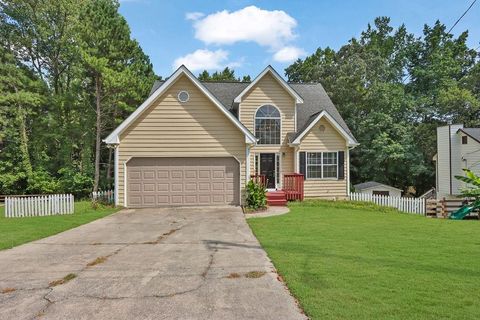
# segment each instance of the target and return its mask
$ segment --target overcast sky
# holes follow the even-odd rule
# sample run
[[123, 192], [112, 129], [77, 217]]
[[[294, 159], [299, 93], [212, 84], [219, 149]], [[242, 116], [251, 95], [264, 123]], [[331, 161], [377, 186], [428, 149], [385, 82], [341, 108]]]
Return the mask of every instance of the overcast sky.
[[[235, 0], [213, 1], [195, 1], [121, 0], [120, 12], [125, 16], [131, 28], [133, 37], [139, 41], [143, 49], [151, 58], [156, 74], [166, 77], [179, 65], [184, 64], [196, 74], [205, 69], [212, 71], [222, 69], [227, 66], [234, 68], [238, 76], [249, 74], [255, 76], [268, 64], [273, 65], [283, 75], [283, 69], [296, 59], [312, 53], [319, 47], [329, 46], [337, 49], [353, 37], [357, 37], [376, 16], [389, 16], [392, 20], [392, 25], [396, 27], [405, 22], [409, 31], [420, 35], [425, 23], [431, 25], [438, 19], [450, 28], [470, 4], [471, 0], [463, 0], [445, 1], [441, 0], [395, 1], [368, 0], [297, 1], [251, 1]], [[464, 30], [469, 30], [469, 45], [474, 48], [480, 46], [480, 2], [475, 4], [452, 32], [457, 35]]]

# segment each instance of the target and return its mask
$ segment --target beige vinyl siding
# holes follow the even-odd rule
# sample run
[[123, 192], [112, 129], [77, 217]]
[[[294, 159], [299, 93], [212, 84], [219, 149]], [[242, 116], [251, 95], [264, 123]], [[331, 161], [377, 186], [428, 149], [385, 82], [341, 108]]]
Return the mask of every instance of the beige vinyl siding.
[[254, 127], [255, 123], [254, 119], [257, 109], [263, 105], [269, 104], [277, 107], [281, 114], [281, 145], [257, 145], [251, 149], [250, 170], [251, 175], [255, 172], [255, 163], [254, 158], [257, 153], [281, 153], [281, 174], [290, 173], [294, 172], [293, 148], [289, 147], [286, 135], [290, 132], [295, 132], [295, 100], [278, 82], [270, 73], [266, 73], [257, 83], [244, 97], [239, 108], [239, 119], [253, 134], [255, 129]]
[[[328, 151], [332, 152], [339, 151], [345, 151], [345, 156], [344, 171], [345, 177], [343, 180], [331, 179], [322, 179], [312, 180], [306, 179], [304, 183], [305, 198], [343, 198], [347, 197], [347, 180], [348, 174], [347, 154], [348, 150], [346, 146], [346, 141], [330, 123], [326, 119], [322, 118], [303, 138], [298, 151], [313, 152], [324, 152]], [[325, 131], [321, 132], [319, 128], [321, 125], [325, 126]]]
[[[119, 204], [124, 206], [124, 183], [124, 164], [132, 157], [217, 157], [234, 156], [240, 163], [240, 189], [243, 194], [245, 179], [245, 167], [246, 147], [244, 135], [186, 76], [182, 76], [163, 94], [121, 135], [120, 139], [118, 169], [118, 188]], [[177, 99], [178, 91], [187, 90], [191, 99], [185, 103], [180, 103]]]

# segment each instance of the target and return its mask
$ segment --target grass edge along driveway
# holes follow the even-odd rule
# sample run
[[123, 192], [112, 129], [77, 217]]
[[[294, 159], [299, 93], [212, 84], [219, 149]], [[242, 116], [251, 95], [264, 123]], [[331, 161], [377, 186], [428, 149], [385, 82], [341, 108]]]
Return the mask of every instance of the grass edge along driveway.
[[426, 218], [372, 205], [344, 202], [306, 201], [290, 205], [291, 212], [282, 216], [248, 219], [248, 223], [271, 259], [292, 293], [298, 300], [308, 316], [315, 319], [475, 319], [480, 313], [480, 240], [478, 235], [479, 221], [456, 221]]
[[75, 209], [74, 214], [37, 217], [13, 218], [5, 218], [4, 214], [5, 206], [0, 206], [0, 250], [11, 248], [22, 244], [47, 237], [79, 226], [109, 215], [120, 210], [120, 208], [106, 207], [101, 206], [96, 210], [92, 208], [90, 201], [75, 202]]

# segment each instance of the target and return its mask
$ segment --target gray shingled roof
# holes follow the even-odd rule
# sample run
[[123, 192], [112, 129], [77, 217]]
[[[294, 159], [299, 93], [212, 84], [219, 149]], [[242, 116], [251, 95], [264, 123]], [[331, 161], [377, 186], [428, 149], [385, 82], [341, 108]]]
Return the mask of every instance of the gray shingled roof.
[[376, 187], [380, 186], [384, 186], [390, 188], [399, 189], [388, 185], [387, 185], [374, 181], [369, 181], [367, 182], [361, 183], [354, 185], [354, 188], [357, 190], [361, 190]]
[[292, 88], [297, 91], [304, 100], [304, 103], [297, 108], [297, 123], [298, 133], [300, 133], [314, 120], [316, 115], [321, 111], [325, 111], [332, 116], [347, 133], [356, 141], [353, 135], [326, 92], [320, 83], [310, 84], [299, 84], [291, 83]]
[[[292, 132], [287, 134], [289, 141], [293, 141], [299, 133], [300, 133], [314, 120], [316, 115], [322, 111], [328, 112], [351, 137], [356, 141], [353, 135], [347, 125], [330, 99], [323, 87], [320, 83], [305, 84], [293, 83], [288, 84], [303, 98], [304, 103], [297, 106], [297, 128], [299, 129], [296, 133]], [[248, 82], [208, 82], [201, 82], [220, 102], [236, 116], [238, 105], [233, 103], [234, 98], [240, 94], [250, 83]], [[150, 95], [163, 84], [163, 81], [156, 81], [153, 86]]]
[[467, 134], [467, 135], [471, 137], [479, 142], [480, 142], [480, 128], [463, 128], [459, 130], [462, 131]]

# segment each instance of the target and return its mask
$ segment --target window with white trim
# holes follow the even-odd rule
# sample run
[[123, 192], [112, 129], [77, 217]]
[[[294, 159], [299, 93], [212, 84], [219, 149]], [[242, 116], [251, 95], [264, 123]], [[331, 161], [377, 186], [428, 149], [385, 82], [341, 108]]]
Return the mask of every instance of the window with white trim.
[[255, 135], [258, 139], [258, 144], [262, 145], [277, 145], [281, 143], [281, 115], [279, 111], [275, 106], [269, 105], [264, 105], [258, 109], [255, 115]]
[[307, 152], [306, 157], [306, 167], [307, 179], [337, 178], [338, 178], [338, 152]]

